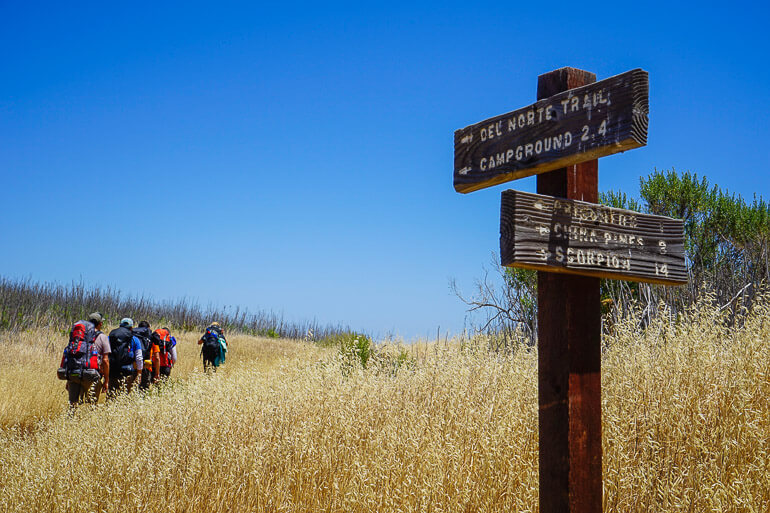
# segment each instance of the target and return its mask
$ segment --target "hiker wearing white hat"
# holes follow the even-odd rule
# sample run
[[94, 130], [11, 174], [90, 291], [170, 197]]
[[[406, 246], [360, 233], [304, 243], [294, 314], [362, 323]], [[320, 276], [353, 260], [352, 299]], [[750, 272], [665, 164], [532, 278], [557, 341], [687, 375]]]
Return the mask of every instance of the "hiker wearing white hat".
[[139, 339], [132, 334], [134, 323], [131, 318], [126, 317], [120, 320], [120, 326], [109, 333], [109, 340], [111, 348], [109, 368], [110, 377], [109, 378], [110, 386], [107, 392], [108, 399], [112, 399], [122, 392], [130, 392], [137, 377], [143, 368], [143, 359], [141, 343]]

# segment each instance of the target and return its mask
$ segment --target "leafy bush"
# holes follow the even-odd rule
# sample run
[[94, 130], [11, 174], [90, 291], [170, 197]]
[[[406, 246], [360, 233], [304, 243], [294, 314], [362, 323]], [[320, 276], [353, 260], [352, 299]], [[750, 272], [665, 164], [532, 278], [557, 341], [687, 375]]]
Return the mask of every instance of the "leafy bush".
[[416, 359], [404, 346], [400, 345], [387, 345], [375, 346], [369, 361], [369, 368], [374, 368], [376, 373], [395, 376], [402, 370], [410, 369], [415, 369]]
[[602, 281], [602, 298], [613, 301], [615, 319], [627, 315], [631, 306], [641, 301], [646, 311], [642, 322], [647, 325], [658, 312], [662, 312], [658, 305], [665, 305], [668, 312], [677, 315], [694, 304], [707, 293], [718, 307], [729, 309], [728, 324], [734, 324], [742, 315], [744, 308], [752, 304], [763, 285], [770, 284], [770, 205], [756, 195], [750, 204], [741, 197], [708, 182], [706, 177], [699, 178], [696, 173], [656, 170], [649, 177], [640, 179], [640, 192], [643, 202], [642, 206], [624, 194], [611, 192], [602, 195], [602, 201], [613, 206], [677, 218], [684, 220], [684, 240], [689, 280], [687, 285], [675, 288], [608, 280]]
[[372, 353], [373, 346], [370, 338], [365, 335], [352, 332], [340, 337], [339, 353], [342, 358], [344, 363], [352, 367], [358, 364], [365, 369]]

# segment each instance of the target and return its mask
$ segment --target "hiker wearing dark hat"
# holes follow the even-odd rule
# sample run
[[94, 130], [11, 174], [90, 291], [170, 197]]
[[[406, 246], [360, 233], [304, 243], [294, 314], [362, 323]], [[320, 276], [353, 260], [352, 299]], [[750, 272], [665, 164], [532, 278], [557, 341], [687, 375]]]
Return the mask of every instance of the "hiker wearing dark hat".
[[107, 396], [110, 400], [123, 391], [130, 392], [135, 381], [143, 368], [143, 361], [141, 343], [139, 339], [133, 335], [132, 329], [134, 324], [132, 318], [122, 318], [119, 327], [109, 333], [109, 340], [111, 348], [110, 358], [110, 385]]
[[139, 338], [141, 344], [143, 361], [143, 367], [141, 373], [141, 380], [138, 388], [145, 390], [148, 389], [153, 380], [152, 348], [153, 348], [151, 325], [146, 321], [141, 321], [138, 326], [132, 330], [134, 336]]
[[206, 329], [202, 337], [199, 339], [198, 344], [202, 346], [201, 351], [201, 355], [203, 359], [204, 373], [211, 369], [215, 372], [218, 366], [225, 361], [225, 357], [227, 350], [227, 343], [223, 331], [218, 322], [212, 322]]
[[107, 391], [109, 387], [109, 356], [111, 352], [111, 347], [107, 336], [101, 332], [103, 320], [102, 316], [98, 311], [90, 314], [87, 321], [79, 321], [74, 324], [70, 332], [70, 339], [64, 353], [58, 374], [60, 378], [67, 380], [66, 387], [71, 407], [81, 403], [96, 404], [102, 390]]

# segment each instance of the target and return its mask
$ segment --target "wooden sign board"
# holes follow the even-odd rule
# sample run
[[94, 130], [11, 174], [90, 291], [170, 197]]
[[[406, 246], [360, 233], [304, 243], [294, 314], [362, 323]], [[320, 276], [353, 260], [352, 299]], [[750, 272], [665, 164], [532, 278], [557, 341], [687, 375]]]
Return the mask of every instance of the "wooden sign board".
[[683, 221], [663, 216], [645, 214], [591, 203], [511, 190], [502, 192], [500, 231], [501, 260], [504, 266], [519, 267], [543, 271], [558, 272], [605, 278], [674, 285], [687, 283], [683, 234]]
[[607, 79], [565, 91], [518, 110], [489, 119], [456, 131], [454, 137], [454, 187], [457, 192], [466, 193], [520, 178], [549, 171], [646, 145], [648, 122], [648, 74], [644, 70], [636, 69]]

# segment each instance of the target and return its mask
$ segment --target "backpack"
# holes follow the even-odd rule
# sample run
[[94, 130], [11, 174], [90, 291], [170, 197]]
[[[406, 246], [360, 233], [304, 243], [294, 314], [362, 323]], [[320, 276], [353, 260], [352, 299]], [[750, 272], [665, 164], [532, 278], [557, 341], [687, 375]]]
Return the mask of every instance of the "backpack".
[[134, 336], [130, 328], [124, 327], [120, 327], [110, 332], [109, 339], [112, 351], [109, 356], [110, 364], [110, 376], [127, 376], [133, 373], [134, 355], [131, 347]]
[[169, 328], [159, 328], [154, 331], [152, 335], [153, 343], [159, 347], [160, 353], [160, 363], [161, 367], [171, 366], [171, 362], [169, 359], [169, 355], [173, 346], [172, 338], [168, 329]]
[[68, 343], [64, 350], [60, 366], [57, 372], [58, 379], [87, 382], [99, 380], [100, 375], [98, 369], [98, 354], [95, 346], [95, 342], [98, 332], [92, 322], [80, 320], [71, 327]]
[[215, 326], [209, 326], [203, 336], [203, 344], [201, 349], [201, 353], [204, 360], [213, 361], [219, 357], [221, 349], [219, 338], [223, 336], [221, 329]]
[[140, 342], [144, 360], [151, 360], [152, 341], [151, 334], [148, 328], [144, 327], [140, 327], [133, 330], [133, 335], [138, 338]]

